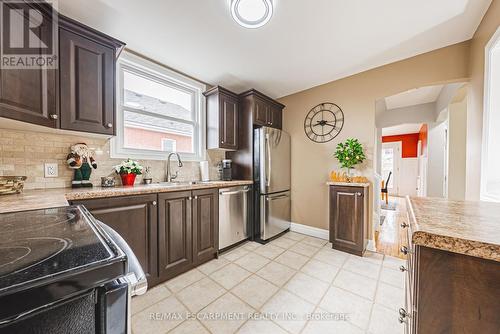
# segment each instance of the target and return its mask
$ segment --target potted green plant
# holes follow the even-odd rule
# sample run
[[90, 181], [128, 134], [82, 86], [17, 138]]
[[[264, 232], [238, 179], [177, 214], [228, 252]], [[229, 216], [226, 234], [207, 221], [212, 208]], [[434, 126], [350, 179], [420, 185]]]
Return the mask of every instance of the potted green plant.
[[129, 186], [134, 185], [135, 180], [137, 175], [141, 175], [143, 168], [137, 161], [132, 160], [129, 158], [118, 165], [114, 166], [116, 173], [120, 175], [122, 182], [122, 186]]
[[354, 138], [350, 138], [343, 142], [338, 144], [334, 155], [339, 162], [342, 168], [346, 168], [348, 177], [350, 177], [352, 168], [356, 165], [362, 163], [366, 159], [363, 147], [359, 140]]

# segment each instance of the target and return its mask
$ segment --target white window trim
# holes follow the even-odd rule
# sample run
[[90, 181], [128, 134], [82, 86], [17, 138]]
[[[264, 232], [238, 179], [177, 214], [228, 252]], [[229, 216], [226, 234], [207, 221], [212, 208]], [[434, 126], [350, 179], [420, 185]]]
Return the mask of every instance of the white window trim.
[[491, 105], [491, 98], [490, 94], [491, 86], [491, 61], [493, 48], [500, 42], [500, 26], [485, 47], [485, 59], [484, 92], [483, 122], [481, 160], [480, 195], [480, 201], [493, 201], [497, 202], [499, 200], [494, 196], [488, 194], [486, 185], [487, 181], [487, 161], [489, 149], [488, 147], [489, 127], [489, 116]]
[[[205, 160], [206, 156], [206, 125], [205, 98], [202, 92], [206, 91], [206, 85], [134, 54], [124, 51], [117, 62], [116, 83], [117, 81], [116, 104], [116, 136], [111, 139], [110, 144], [110, 154], [111, 158], [128, 158], [146, 160], [165, 160], [169, 152], [124, 148], [124, 137], [123, 100], [122, 92], [123, 82], [123, 69], [139, 72], [146, 77], [149, 75], [153, 80], [158, 78], [172, 83], [195, 93], [195, 97], [193, 100], [193, 111], [196, 124], [194, 128], [193, 142], [194, 144], [194, 153], [179, 153], [182, 159], [186, 161], [198, 161]], [[128, 109], [134, 110], [135, 109], [126, 107]]]

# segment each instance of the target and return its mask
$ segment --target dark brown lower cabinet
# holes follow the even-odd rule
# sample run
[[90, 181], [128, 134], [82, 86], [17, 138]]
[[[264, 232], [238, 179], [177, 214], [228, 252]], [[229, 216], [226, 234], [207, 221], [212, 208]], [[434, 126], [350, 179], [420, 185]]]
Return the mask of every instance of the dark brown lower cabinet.
[[82, 204], [89, 210], [94, 217], [111, 227], [121, 235], [129, 245], [138, 259], [147, 276], [149, 285], [151, 286], [157, 284], [158, 273], [157, 258], [157, 233], [158, 229], [157, 208], [157, 194], [143, 195], [76, 201], [71, 204]]
[[193, 222], [192, 226], [193, 230], [193, 261], [195, 265], [201, 264], [214, 258], [218, 250], [218, 224], [219, 220], [218, 215], [218, 189], [208, 189], [206, 190], [201, 190], [193, 191], [194, 198], [193, 205], [193, 214], [192, 216]]
[[346, 186], [339, 186], [335, 185], [329, 187], [330, 195], [329, 199], [330, 205], [330, 215], [329, 238], [333, 248], [339, 250], [360, 256], [362, 256], [366, 248], [368, 235], [368, 187]]
[[193, 262], [192, 249], [192, 193], [189, 191], [183, 192], [161, 193], [158, 195], [159, 203], [159, 230], [158, 228], [159, 242], [159, 272], [161, 280], [166, 280], [176, 276], [190, 268]]
[[218, 233], [218, 189], [200, 190], [159, 194], [159, 251], [160, 281], [167, 280], [212, 259], [217, 257]]

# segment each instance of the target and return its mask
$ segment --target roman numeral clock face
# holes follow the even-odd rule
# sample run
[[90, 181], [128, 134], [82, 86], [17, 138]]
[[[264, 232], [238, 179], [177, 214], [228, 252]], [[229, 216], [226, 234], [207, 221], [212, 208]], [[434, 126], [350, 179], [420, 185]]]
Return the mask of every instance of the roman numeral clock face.
[[343, 127], [344, 121], [344, 116], [343, 112], [339, 106], [333, 103], [321, 103], [310, 110], [305, 119], [304, 124], [304, 130], [308, 138], [313, 141], [319, 143], [325, 143], [331, 141], [339, 134]]

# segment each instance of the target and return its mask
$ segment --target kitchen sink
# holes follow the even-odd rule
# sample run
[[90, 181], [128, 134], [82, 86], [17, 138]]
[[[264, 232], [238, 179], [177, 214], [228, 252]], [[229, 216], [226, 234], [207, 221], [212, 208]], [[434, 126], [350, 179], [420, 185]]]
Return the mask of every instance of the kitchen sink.
[[150, 184], [160, 186], [167, 187], [186, 186], [200, 184], [210, 184], [216, 182], [214, 181], [181, 181], [177, 182], [157, 182]]

